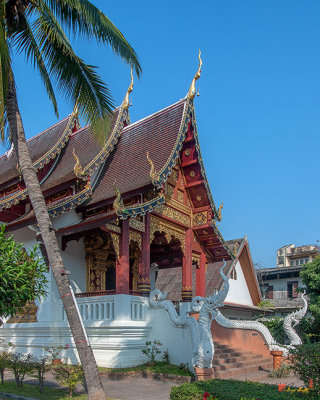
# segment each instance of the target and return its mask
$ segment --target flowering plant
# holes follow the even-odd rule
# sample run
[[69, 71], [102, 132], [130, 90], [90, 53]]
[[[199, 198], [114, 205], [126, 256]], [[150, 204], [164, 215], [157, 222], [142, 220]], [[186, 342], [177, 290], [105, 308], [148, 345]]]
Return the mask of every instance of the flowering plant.
[[203, 400], [218, 400], [215, 396], [210, 394], [211, 393], [205, 392], [203, 395]]
[[65, 345], [45, 347], [44, 349], [50, 354], [53, 359], [56, 359], [59, 355], [62, 350], [66, 350], [70, 348], [71, 347], [67, 344], [65, 344]]

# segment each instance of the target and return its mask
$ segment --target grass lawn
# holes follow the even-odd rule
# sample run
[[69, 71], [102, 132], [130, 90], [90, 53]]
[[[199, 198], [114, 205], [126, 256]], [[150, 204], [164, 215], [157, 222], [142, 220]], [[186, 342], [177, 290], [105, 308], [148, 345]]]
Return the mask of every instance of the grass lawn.
[[111, 368], [99, 367], [99, 371], [118, 372], [142, 371], [152, 372], [157, 373], [169, 374], [181, 376], [193, 376], [193, 373], [184, 369], [183, 369], [176, 365], [168, 364], [165, 362], [157, 362], [155, 365], [145, 364], [139, 366], [127, 368]]
[[[44, 393], [40, 393], [38, 386], [34, 385], [27, 384], [23, 384], [23, 387], [19, 388], [17, 387], [15, 382], [5, 382], [4, 384], [0, 384], [0, 392], [21, 395], [41, 400], [70, 400], [70, 398], [65, 390], [60, 389], [56, 389], [45, 387], [44, 389]], [[86, 400], [88, 399], [87, 395], [74, 395], [71, 399], [78, 400]], [[116, 400], [111, 398], [107, 397], [107, 400]]]

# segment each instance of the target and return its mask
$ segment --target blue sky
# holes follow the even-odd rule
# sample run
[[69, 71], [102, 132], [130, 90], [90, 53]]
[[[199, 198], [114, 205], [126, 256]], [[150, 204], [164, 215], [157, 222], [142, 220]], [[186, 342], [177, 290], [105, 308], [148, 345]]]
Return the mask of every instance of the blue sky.
[[[216, 204], [224, 202], [223, 217], [220, 228], [226, 240], [247, 234], [254, 260], [268, 267], [275, 266], [275, 250], [285, 244], [292, 243], [298, 245], [314, 243], [320, 239], [319, 197], [320, 97], [320, 2], [310, 0], [306, 2], [291, 0], [250, 0], [204, 1], [199, 4], [189, 0], [135, 1], [107, 2], [103, 0], [94, 0], [94, 4], [102, 10], [124, 34], [139, 56], [143, 70], [142, 79], [136, 80], [132, 95], [131, 120], [135, 121], [171, 104], [185, 96], [198, 65], [198, 48], [202, 50], [203, 65], [201, 78], [196, 82], [201, 95], [195, 101], [198, 128], [206, 170]], [[24, 65], [24, 59], [17, 57], [15, 63], [19, 101], [25, 129], [28, 138], [58, 121], [36, 74]], [[128, 66], [107, 49], [82, 40], [73, 40], [75, 48], [88, 63], [99, 66], [99, 72], [111, 89], [116, 106], [121, 103], [129, 83], [130, 75]], [[73, 108], [61, 98], [60, 105], [60, 118], [66, 116]]]

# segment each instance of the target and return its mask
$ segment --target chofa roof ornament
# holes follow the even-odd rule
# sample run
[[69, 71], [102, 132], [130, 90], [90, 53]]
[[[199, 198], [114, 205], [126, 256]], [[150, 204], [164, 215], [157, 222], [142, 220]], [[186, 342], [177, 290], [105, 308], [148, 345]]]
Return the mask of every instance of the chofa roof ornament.
[[147, 160], [151, 168], [150, 171], [150, 177], [151, 181], [154, 186], [159, 186], [160, 182], [160, 176], [157, 172], [155, 168], [154, 164], [149, 155], [149, 153], [147, 150]]
[[130, 103], [129, 99], [129, 95], [133, 90], [134, 83], [133, 80], [132, 66], [131, 69], [131, 81], [130, 85], [127, 90], [125, 97], [122, 103], [122, 107], [127, 110], [128, 110]]
[[201, 74], [202, 59], [201, 58], [201, 51], [199, 48], [199, 66], [197, 71], [193, 79], [189, 89], [187, 97], [191, 98], [189, 99], [192, 100], [193, 100], [196, 94], [195, 82], [200, 78]]

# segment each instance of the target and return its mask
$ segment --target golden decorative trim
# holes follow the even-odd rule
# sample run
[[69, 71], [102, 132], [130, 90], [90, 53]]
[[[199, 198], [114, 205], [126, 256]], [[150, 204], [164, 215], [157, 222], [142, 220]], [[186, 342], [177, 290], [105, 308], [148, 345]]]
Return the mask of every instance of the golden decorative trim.
[[115, 232], [119, 234], [121, 234], [121, 227], [117, 226], [117, 225], [106, 223], [104, 226], [109, 230]]
[[159, 180], [160, 180], [160, 176], [156, 171], [154, 164], [149, 156], [149, 152], [147, 150], [147, 160], [151, 168], [149, 173], [152, 184], [156, 186], [157, 185]]
[[201, 195], [197, 195], [196, 198], [196, 200], [200, 202], [202, 200], [202, 196]]
[[190, 217], [173, 208], [169, 207], [165, 204], [164, 204], [160, 206], [157, 212], [162, 215], [166, 216], [180, 223], [189, 227], [190, 227]]
[[76, 156], [75, 148], [73, 148], [73, 155], [76, 162], [74, 166], [74, 172], [77, 178], [80, 179], [86, 179], [87, 177], [87, 175], [85, 174], [80, 162], [80, 161], [77, 155]]
[[221, 222], [222, 218], [222, 212], [223, 206], [223, 202], [222, 202], [217, 212], [217, 215], [216, 220], [219, 222]]
[[113, 186], [113, 188], [117, 196], [116, 197], [113, 203], [113, 208], [115, 211], [117, 215], [121, 215], [125, 208], [121, 196], [120, 190], [114, 185], [116, 185], [116, 181], [115, 179]]
[[120, 240], [119, 235], [112, 233], [110, 233], [112, 242], [117, 258], [119, 259], [120, 255], [119, 249], [120, 247], [119, 242], [120, 244]]
[[200, 78], [201, 74], [201, 68], [202, 64], [201, 55], [201, 51], [199, 48], [199, 57], [198, 55], [199, 61], [199, 66], [197, 71], [193, 79], [188, 92], [188, 96], [190, 100], [193, 100], [195, 96], [196, 92], [195, 84], [196, 80], [197, 80]]
[[136, 232], [132, 231], [131, 232], [130, 230], [129, 235], [130, 240], [131, 240], [138, 243], [139, 247], [140, 251], [142, 247], [142, 238], [140, 234]]
[[191, 207], [188, 206], [173, 199], [174, 198], [168, 199], [166, 197], [166, 204], [173, 208], [174, 208], [190, 216], [191, 214]]
[[137, 230], [141, 232], [145, 232], [145, 226], [144, 222], [139, 221], [136, 219], [130, 218], [129, 223], [129, 227], [133, 229]]
[[189, 156], [191, 153], [190, 149], [186, 149], [184, 153], [186, 157], [190, 157]]
[[203, 225], [208, 223], [208, 214], [205, 210], [204, 212], [200, 212], [193, 215], [193, 219], [192, 220], [193, 224], [191, 225], [196, 226]]
[[185, 231], [184, 231], [173, 224], [158, 218], [152, 215], [151, 214], [150, 227], [150, 243], [151, 243], [154, 237], [155, 232], [159, 231], [160, 233], [163, 232], [165, 233], [167, 238], [168, 242], [170, 242], [172, 236], [179, 240], [181, 244], [181, 247], [184, 254], [185, 250]]
[[191, 170], [189, 175], [190, 175], [191, 178], [194, 178], [195, 176], [195, 171], [193, 170]]
[[21, 309], [21, 311], [16, 314], [15, 315], [10, 317], [7, 323], [29, 323], [38, 322], [37, 317], [37, 313], [38, 307], [34, 302], [27, 302], [25, 306]]
[[124, 99], [122, 103], [122, 107], [126, 110], [128, 110], [130, 103], [129, 99], [129, 95], [133, 90], [134, 83], [133, 80], [132, 66], [131, 68], [131, 82], [128, 88]]
[[184, 201], [184, 192], [180, 190], [178, 190], [177, 193], [177, 197], [179, 202], [183, 203]]
[[200, 265], [200, 254], [197, 254], [193, 253], [192, 256], [192, 261], [193, 261], [199, 265]]

